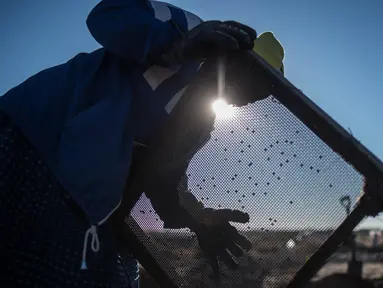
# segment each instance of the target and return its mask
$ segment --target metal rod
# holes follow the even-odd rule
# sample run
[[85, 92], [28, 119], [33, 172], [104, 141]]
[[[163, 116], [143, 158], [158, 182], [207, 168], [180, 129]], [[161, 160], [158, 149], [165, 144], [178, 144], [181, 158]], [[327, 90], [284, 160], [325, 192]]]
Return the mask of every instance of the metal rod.
[[319, 248], [308, 260], [303, 266], [295, 275], [293, 279], [286, 288], [306, 287], [305, 286], [316, 274], [323, 266], [326, 262], [326, 261], [336, 250], [349, 236], [352, 232], [355, 227], [363, 220], [366, 215], [363, 205], [358, 205], [342, 223], [333, 233]]

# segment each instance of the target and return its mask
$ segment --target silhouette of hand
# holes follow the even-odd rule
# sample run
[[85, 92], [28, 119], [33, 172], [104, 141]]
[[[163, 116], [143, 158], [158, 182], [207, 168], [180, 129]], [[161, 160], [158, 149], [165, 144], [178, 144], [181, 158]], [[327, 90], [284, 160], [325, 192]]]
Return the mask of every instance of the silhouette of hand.
[[238, 263], [232, 257], [242, 257], [245, 251], [249, 251], [252, 247], [252, 243], [247, 238], [240, 234], [239, 234], [237, 229], [228, 222], [245, 223], [249, 221], [249, 214], [236, 210], [225, 209], [217, 210], [209, 208], [205, 208], [199, 224], [195, 230], [200, 247], [205, 256], [208, 260], [216, 277], [219, 277], [219, 260], [223, 262], [229, 269], [234, 270], [238, 267]]

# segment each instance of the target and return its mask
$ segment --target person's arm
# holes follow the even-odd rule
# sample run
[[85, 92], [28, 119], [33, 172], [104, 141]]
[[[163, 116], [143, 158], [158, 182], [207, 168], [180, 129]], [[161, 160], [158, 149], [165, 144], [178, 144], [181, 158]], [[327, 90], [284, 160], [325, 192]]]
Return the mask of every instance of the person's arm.
[[[164, 223], [164, 228], [184, 228], [191, 216], [189, 212], [193, 210], [201, 210], [197, 207], [203, 207], [202, 203], [197, 200], [188, 190], [187, 186], [188, 182], [187, 169], [191, 160], [197, 152], [201, 150], [206, 143], [210, 140], [212, 132], [214, 128], [215, 114], [211, 108], [211, 104], [215, 97], [215, 92], [216, 67], [215, 62], [213, 59], [210, 63], [206, 63], [200, 67], [199, 75], [187, 89], [182, 97], [172, 111], [166, 124], [161, 127], [153, 137], [152, 147], [148, 147], [150, 151], [146, 156], [150, 159], [153, 164], [149, 167], [144, 167], [150, 181], [147, 181], [143, 190], [150, 200], [154, 208]], [[182, 119], [182, 125], [180, 125], [180, 119]], [[194, 207], [197, 209], [190, 209]]]
[[[187, 169], [191, 159], [211, 138], [212, 125], [206, 125], [205, 129], [193, 134], [194, 137], [190, 137], [187, 142], [187, 147], [183, 147], [183, 155], [175, 155], [177, 159], [166, 171], [162, 171], [159, 176], [159, 180], [154, 182], [150, 189], [144, 191], [151, 202], [153, 207], [164, 223], [164, 228], [175, 229], [183, 228], [187, 227], [192, 229], [193, 221], [197, 218], [204, 207], [203, 203], [197, 200], [193, 194], [188, 189], [188, 182]], [[173, 150], [176, 154], [178, 153]]]
[[90, 13], [86, 21], [89, 31], [98, 43], [103, 46], [106, 50], [119, 57], [129, 61], [144, 63], [149, 57], [154, 58], [160, 56], [177, 38], [182, 36], [178, 29], [169, 21], [163, 22], [155, 18], [154, 11], [148, 0], [102, 0]]

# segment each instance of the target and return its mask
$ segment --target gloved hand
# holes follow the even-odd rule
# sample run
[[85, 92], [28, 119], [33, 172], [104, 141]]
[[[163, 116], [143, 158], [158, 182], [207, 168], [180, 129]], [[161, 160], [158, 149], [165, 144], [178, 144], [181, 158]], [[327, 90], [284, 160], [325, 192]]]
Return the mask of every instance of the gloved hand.
[[245, 237], [239, 234], [236, 228], [232, 226], [229, 222], [245, 223], [249, 221], [249, 215], [240, 211], [225, 209], [217, 210], [209, 208], [204, 208], [199, 218], [199, 224], [195, 226], [193, 230], [196, 234], [201, 249], [205, 256], [208, 260], [216, 277], [219, 277], [219, 263], [218, 258], [230, 269], [234, 270], [238, 267], [238, 263], [234, 260], [232, 256], [239, 257], [243, 256], [244, 251], [249, 251], [252, 247], [252, 243]]
[[189, 61], [201, 61], [210, 56], [222, 52], [244, 50], [252, 50], [257, 34], [255, 30], [243, 24], [233, 21], [207, 21], [198, 25], [189, 31], [185, 33], [182, 39], [173, 45], [172, 49], [171, 49], [161, 57], [163, 62], [181, 65]]

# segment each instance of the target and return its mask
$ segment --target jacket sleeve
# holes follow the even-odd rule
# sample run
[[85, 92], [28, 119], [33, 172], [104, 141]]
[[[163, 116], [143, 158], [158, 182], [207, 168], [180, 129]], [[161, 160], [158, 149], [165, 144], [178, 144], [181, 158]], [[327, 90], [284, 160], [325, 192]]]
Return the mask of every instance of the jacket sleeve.
[[201, 129], [196, 129], [193, 132], [189, 130], [187, 142], [183, 145], [178, 145], [169, 149], [172, 153], [174, 161], [170, 162], [153, 178], [155, 186], [149, 185], [149, 189], [145, 190], [146, 195], [151, 201], [152, 205], [164, 223], [164, 228], [176, 229], [188, 227], [192, 229], [190, 226], [198, 216], [199, 212], [204, 208], [203, 203], [198, 201], [192, 193], [188, 189], [188, 180], [187, 169], [192, 158], [210, 139], [213, 128], [214, 120], [212, 119], [211, 125], [207, 125]]
[[182, 36], [180, 32], [173, 25], [170, 21], [163, 22], [155, 18], [155, 13], [149, 1], [145, 0], [102, 0], [90, 13], [86, 21], [89, 31], [98, 43], [103, 46], [106, 50], [119, 57], [129, 61], [143, 63], [150, 57], [154, 58], [160, 55], [169, 48], [173, 41]]

